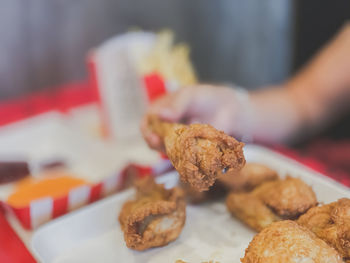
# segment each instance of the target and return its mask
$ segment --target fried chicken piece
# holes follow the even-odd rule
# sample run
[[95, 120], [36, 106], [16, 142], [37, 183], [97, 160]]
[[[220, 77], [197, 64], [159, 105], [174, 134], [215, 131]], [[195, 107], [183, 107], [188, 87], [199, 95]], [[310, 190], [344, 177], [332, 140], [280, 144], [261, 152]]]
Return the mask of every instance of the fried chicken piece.
[[253, 195], [249, 193], [245, 193], [237, 194], [231, 193], [226, 200], [226, 205], [228, 209], [233, 215], [258, 232], [267, 226], [274, 222], [281, 220], [279, 216], [272, 212], [270, 208], [264, 204], [262, 200]]
[[350, 260], [350, 199], [344, 198], [340, 199], [336, 202], [312, 208], [305, 214], [300, 217], [297, 222], [302, 225], [306, 227], [316, 234], [320, 238], [327, 242], [331, 246], [335, 248], [346, 260]]
[[241, 260], [242, 263], [343, 263], [342, 259], [336, 250], [335, 250], [309, 230], [293, 221], [285, 220], [286, 221], [276, 222], [265, 228], [253, 238], [245, 252], [245, 256]]
[[287, 177], [287, 178], [264, 183], [256, 188], [252, 192], [246, 193], [230, 193], [226, 200], [226, 204], [229, 211], [235, 216], [257, 231], [260, 231], [267, 226], [276, 221], [287, 219], [295, 219], [312, 207], [316, 206], [317, 202], [315, 194], [310, 186], [306, 185], [303, 181], [297, 178]]
[[132, 249], [139, 250], [144, 250], [153, 247], [163, 246], [176, 239], [180, 234], [185, 222], [186, 214], [186, 206], [183, 191], [177, 187], [170, 189], [165, 189], [163, 185], [156, 184], [153, 177], [149, 176], [136, 182], [136, 198], [125, 203], [122, 208], [119, 216], [119, 220], [127, 246]]
[[245, 192], [250, 191], [265, 182], [275, 180], [279, 178], [277, 172], [264, 165], [256, 163], [246, 163], [244, 167], [240, 171], [232, 173], [228, 173], [218, 178], [218, 182], [228, 189], [237, 192]]
[[196, 124], [186, 125], [170, 123], [161, 121], [156, 116], [149, 116], [149, 124], [151, 129], [163, 139], [167, 155], [180, 175], [181, 180], [190, 184], [195, 189], [199, 191], [208, 190], [211, 185], [213, 185], [218, 176], [223, 170], [228, 173], [239, 170], [245, 165], [245, 159], [243, 153], [243, 148], [244, 144], [209, 125], [201, 124]]

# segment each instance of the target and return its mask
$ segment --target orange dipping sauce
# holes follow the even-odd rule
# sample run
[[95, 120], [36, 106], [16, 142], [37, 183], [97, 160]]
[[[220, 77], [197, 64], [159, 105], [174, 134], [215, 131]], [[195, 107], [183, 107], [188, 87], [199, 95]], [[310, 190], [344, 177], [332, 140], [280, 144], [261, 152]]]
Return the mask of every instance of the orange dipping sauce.
[[34, 177], [25, 178], [17, 183], [14, 191], [8, 198], [7, 203], [14, 207], [24, 207], [29, 205], [31, 201], [47, 197], [56, 198], [62, 197], [68, 194], [70, 190], [83, 185], [89, 185], [85, 180], [72, 176], [68, 174], [61, 173], [57, 173], [54, 175], [45, 175], [45, 177], [36, 178]]

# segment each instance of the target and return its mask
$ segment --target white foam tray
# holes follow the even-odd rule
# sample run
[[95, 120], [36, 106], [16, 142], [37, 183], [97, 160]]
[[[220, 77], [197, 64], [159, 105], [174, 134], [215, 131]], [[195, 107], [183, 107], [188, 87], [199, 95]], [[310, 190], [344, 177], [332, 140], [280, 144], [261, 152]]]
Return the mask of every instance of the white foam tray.
[[[122, 204], [133, 195], [133, 190], [128, 190], [105, 199], [47, 224], [39, 229], [34, 233], [31, 245], [35, 256], [40, 262], [75, 263], [102, 262], [106, 263], [125, 262], [146, 262], [159, 263], [174, 262], [179, 259], [193, 263], [213, 260], [221, 263], [230, 262], [238, 262], [255, 233], [237, 220], [231, 217], [227, 211], [223, 201], [209, 203], [197, 206], [188, 205], [186, 224], [179, 238], [167, 246], [148, 250], [143, 252], [139, 252], [128, 249], [125, 245], [122, 232], [117, 219]], [[276, 170], [282, 177], [288, 174], [300, 178], [313, 187], [319, 201], [326, 203], [331, 202], [343, 197], [350, 197], [349, 189], [320, 174], [309, 169], [292, 160], [259, 146], [249, 145], [244, 148], [247, 161], [262, 163]], [[177, 173], [171, 173], [158, 179], [170, 187], [177, 183]]]

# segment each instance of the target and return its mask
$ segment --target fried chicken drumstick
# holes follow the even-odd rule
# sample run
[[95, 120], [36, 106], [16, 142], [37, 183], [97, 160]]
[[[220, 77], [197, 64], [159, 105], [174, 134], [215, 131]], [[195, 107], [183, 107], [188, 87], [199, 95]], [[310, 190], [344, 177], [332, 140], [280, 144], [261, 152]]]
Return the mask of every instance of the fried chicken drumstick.
[[325, 241], [339, 252], [347, 262], [350, 262], [350, 199], [344, 198], [335, 202], [317, 207], [312, 208], [306, 213], [299, 218], [297, 222], [302, 225], [306, 227], [316, 234], [320, 238]]
[[136, 198], [125, 203], [122, 208], [119, 217], [119, 221], [124, 234], [124, 238], [128, 247], [137, 250], [144, 250], [153, 247], [163, 246], [176, 239], [180, 234], [185, 222], [186, 214], [186, 206], [183, 191], [179, 188], [165, 189], [163, 185], [156, 184], [153, 177], [147, 177], [136, 182]]
[[181, 180], [190, 184], [195, 189], [199, 191], [207, 190], [215, 181], [217, 177], [223, 171], [229, 173], [240, 170], [245, 165], [245, 159], [243, 153], [243, 148], [244, 144], [209, 125], [201, 124], [196, 124], [186, 125], [174, 123], [170, 123], [159, 120], [156, 116], [149, 116], [148, 120], [148, 124], [153, 132], [160, 136], [164, 142], [166, 153], [177, 171], [179, 172]]
[[310, 186], [306, 185], [303, 181], [297, 178], [287, 177], [287, 178], [264, 183], [256, 188], [252, 192], [246, 193], [230, 193], [225, 201], [228, 209], [232, 214], [257, 231], [260, 231], [271, 223], [285, 219], [295, 219], [312, 207], [316, 206], [317, 202], [315, 194]]
[[274, 223], [267, 227], [254, 237], [246, 250], [245, 255], [241, 260], [242, 263], [344, 263], [337, 251], [335, 250], [309, 230], [293, 221], [286, 220], [284, 221]]

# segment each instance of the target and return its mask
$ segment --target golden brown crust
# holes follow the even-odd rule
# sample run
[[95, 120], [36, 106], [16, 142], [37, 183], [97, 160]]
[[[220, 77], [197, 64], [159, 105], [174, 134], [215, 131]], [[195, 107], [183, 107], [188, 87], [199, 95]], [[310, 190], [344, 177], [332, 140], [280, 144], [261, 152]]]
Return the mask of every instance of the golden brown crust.
[[124, 234], [126, 245], [130, 248], [137, 250], [144, 250], [153, 247], [163, 246], [176, 239], [180, 234], [185, 222], [186, 212], [186, 206], [183, 191], [179, 188], [165, 189], [163, 185], [157, 185], [152, 177], [147, 177], [137, 182], [137, 191], [135, 200], [127, 201], [123, 206], [119, 216], [119, 221]]
[[287, 177], [287, 178], [264, 183], [249, 193], [230, 193], [227, 198], [226, 203], [228, 210], [235, 216], [257, 231], [260, 231], [268, 225], [273, 222], [285, 219], [295, 219], [312, 207], [317, 205], [316, 197], [311, 187], [307, 186], [303, 181], [297, 178]]
[[180, 175], [181, 180], [190, 184], [195, 189], [202, 191], [208, 190], [224, 169], [229, 173], [240, 170], [245, 165], [245, 159], [243, 153], [243, 148], [244, 144], [209, 125], [201, 124], [193, 124], [189, 125], [173, 124], [162, 122], [151, 116], [149, 123], [153, 130], [163, 137], [167, 155]]
[[297, 178], [288, 177], [283, 180], [279, 180], [265, 183], [252, 192], [257, 196], [269, 207], [277, 214], [283, 218], [290, 219], [294, 219], [304, 213], [309, 209], [317, 205], [317, 201], [316, 196], [314, 192], [311, 187], [304, 183], [301, 179]]
[[343, 262], [339, 254], [325, 242], [319, 238], [305, 227], [299, 225], [293, 221], [286, 220], [271, 224], [254, 237], [246, 250], [245, 255], [241, 260], [242, 263], [299, 263], [303, 262], [318, 263], [341, 263]]
[[262, 230], [264, 228], [274, 222], [281, 220], [282, 219], [272, 212], [260, 199], [249, 193], [240, 193], [236, 194], [232, 193], [226, 198], [226, 204], [229, 211], [236, 217], [252, 228], [258, 231]]
[[243, 143], [238, 142], [234, 138], [227, 135], [223, 132], [217, 130], [211, 126], [200, 124], [193, 124], [188, 126], [177, 128], [172, 135], [165, 137], [165, 141], [166, 151], [175, 168], [179, 173], [182, 181], [188, 182], [194, 188], [200, 191], [207, 190], [215, 181], [219, 173], [224, 169], [228, 172], [236, 171], [241, 169], [245, 162], [243, 154]]
[[316, 234], [320, 238], [336, 249], [345, 259], [350, 259], [350, 199], [344, 198], [335, 202], [310, 209], [308, 212], [300, 217], [297, 222], [302, 225], [306, 227]]
[[231, 173], [227, 173], [223, 175], [218, 178], [218, 182], [223, 185], [227, 188], [232, 191], [239, 192], [246, 192], [252, 190], [263, 183], [267, 181], [277, 180], [278, 176], [277, 172], [264, 165], [256, 163], [246, 163], [244, 167], [240, 171]]

